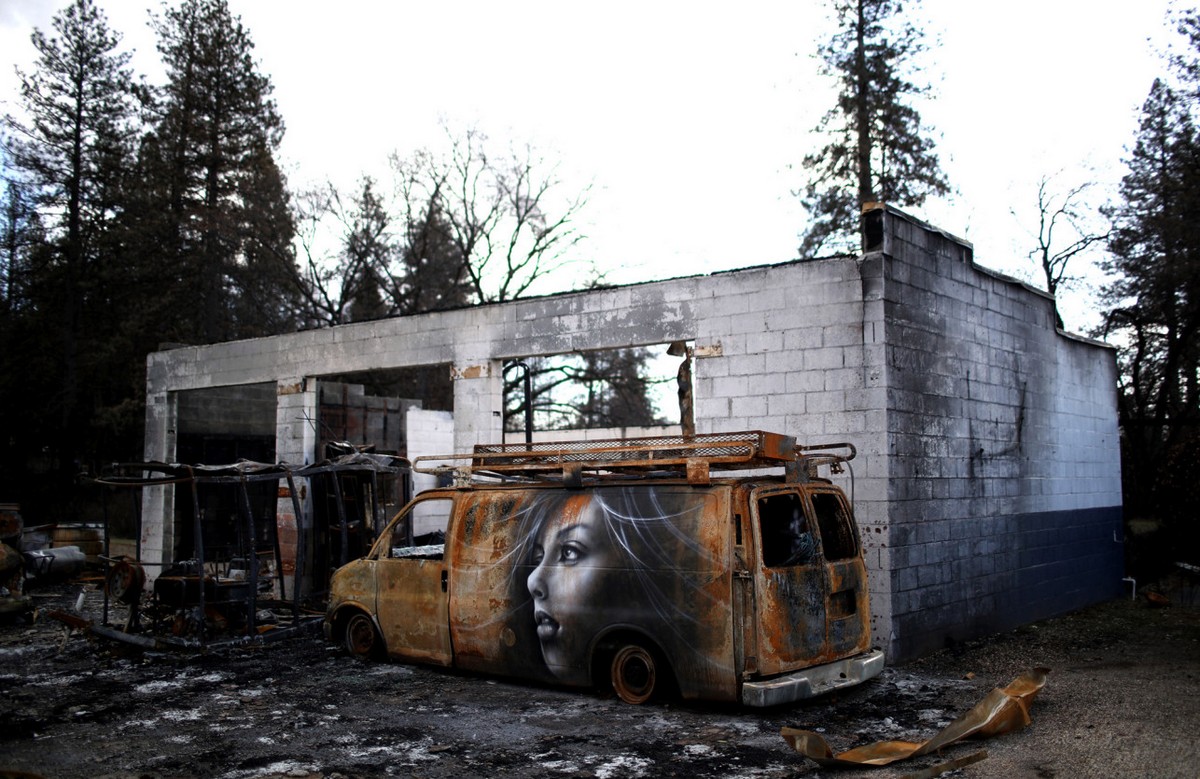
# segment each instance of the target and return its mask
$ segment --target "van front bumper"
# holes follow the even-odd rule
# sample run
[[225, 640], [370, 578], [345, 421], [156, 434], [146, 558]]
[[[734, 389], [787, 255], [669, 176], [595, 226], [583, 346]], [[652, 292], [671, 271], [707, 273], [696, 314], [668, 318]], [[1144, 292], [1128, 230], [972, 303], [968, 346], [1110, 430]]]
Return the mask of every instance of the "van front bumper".
[[764, 707], [784, 704], [821, 695], [836, 689], [857, 685], [880, 674], [884, 666], [884, 653], [878, 649], [831, 663], [812, 667], [769, 679], [745, 682], [742, 687], [742, 703], [747, 706]]

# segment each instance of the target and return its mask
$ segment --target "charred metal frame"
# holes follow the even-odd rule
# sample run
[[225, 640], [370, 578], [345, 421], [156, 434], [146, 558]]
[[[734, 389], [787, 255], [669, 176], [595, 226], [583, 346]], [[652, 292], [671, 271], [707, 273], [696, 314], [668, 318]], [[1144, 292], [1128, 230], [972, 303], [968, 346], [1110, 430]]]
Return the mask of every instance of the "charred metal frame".
[[[370, 475], [372, 520], [370, 531], [372, 536], [380, 531], [379, 473], [408, 475], [412, 470], [408, 461], [400, 457], [359, 452], [301, 468], [284, 463], [268, 464], [243, 461], [229, 465], [186, 465], [151, 462], [114, 465], [111, 474], [90, 481], [97, 486], [129, 490], [133, 501], [137, 560], [110, 556], [107, 489], [103, 501], [105, 532], [103, 561], [105, 585], [101, 623], [75, 624], [96, 635], [145, 648], [201, 649], [212, 646], [272, 642], [318, 626], [323, 614], [302, 613], [300, 581], [306, 572], [304, 567], [308, 552], [305, 532], [296, 533], [296, 562], [291, 600], [287, 596], [281, 548], [276, 524], [269, 524], [280, 596], [279, 601], [290, 604], [291, 622], [272, 630], [260, 631], [257, 621], [260, 602], [255, 517], [248, 490], [250, 484], [285, 481], [296, 518], [303, 516], [295, 479], [326, 477], [332, 482], [339, 528], [339, 565], [348, 561], [349, 521], [342, 490], [342, 476], [362, 472]], [[147, 486], [187, 486], [191, 496], [194, 557], [199, 569], [195, 574], [197, 610], [200, 615], [194, 637], [139, 632], [138, 603], [132, 603], [130, 619], [124, 630], [111, 626], [110, 578], [120, 565], [129, 566], [143, 578], [142, 566], [167, 567], [180, 565], [182, 561], [153, 563], [141, 561], [142, 525], [140, 491]], [[205, 570], [206, 561], [198, 486], [203, 484], [229, 485], [237, 489], [238, 517], [248, 535], [251, 560], [246, 564], [246, 583], [240, 596], [233, 592], [226, 603], [244, 609], [245, 627], [241, 635], [212, 639], [205, 615], [208, 604], [207, 584], [210, 578]], [[400, 501], [403, 506], [411, 497], [411, 482], [404, 477]], [[185, 600], [193, 575], [186, 572], [180, 577]]]
[[[524, 413], [525, 438], [526, 446], [532, 447], [533, 439], [533, 412], [532, 379], [530, 369], [527, 363], [518, 360], [508, 363], [503, 371], [506, 375], [510, 369], [518, 368], [523, 371]], [[502, 427], [502, 438], [507, 432], [507, 416]]]

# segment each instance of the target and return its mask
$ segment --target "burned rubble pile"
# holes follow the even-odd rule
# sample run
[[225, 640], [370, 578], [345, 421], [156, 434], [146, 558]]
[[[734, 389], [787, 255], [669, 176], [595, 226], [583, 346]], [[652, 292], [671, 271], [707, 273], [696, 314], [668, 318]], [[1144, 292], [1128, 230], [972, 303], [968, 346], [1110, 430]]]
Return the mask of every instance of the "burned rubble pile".
[[271, 645], [214, 647], [204, 651], [152, 650], [99, 638], [44, 614], [61, 610], [87, 620], [98, 618], [103, 596], [93, 582], [75, 580], [34, 589], [35, 613], [0, 627], [0, 769], [58, 777], [227, 777], [494, 776], [520, 771], [523, 776], [604, 775], [654, 775], [658, 766], [695, 777], [724, 777], [733, 766], [764, 776], [788, 776], [806, 768], [779, 737], [781, 723], [807, 724], [840, 735], [874, 730], [871, 721], [886, 722], [889, 733], [918, 733], [934, 710], [952, 709], [965, 684], [925, 685], [889, 669], [889, 679], [870, 689], [789, 712], [750, 714], [734, 708], [682, 705], [630, 707], [610, 697], [503, 682], [396, 664], [363, 662], [307, 633]]

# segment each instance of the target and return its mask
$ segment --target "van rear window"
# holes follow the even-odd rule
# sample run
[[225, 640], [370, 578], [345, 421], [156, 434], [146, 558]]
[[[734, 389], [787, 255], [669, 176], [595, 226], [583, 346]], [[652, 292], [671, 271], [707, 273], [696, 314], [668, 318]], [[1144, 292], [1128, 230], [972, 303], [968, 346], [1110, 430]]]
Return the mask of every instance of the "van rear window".
[[811, 496], [821, 537], [824, 556], [829, 561], [843, 560], [855, 557], [858, 552], [857, 537], [846, 506], [836, 493], [814, 492]]
[[784, 493], [765, 497], [758, 501], [758, 508], [762, 545], [763, 564], [768, 567], [784, 567], [810, 564], [816, 560], [816, 543], [808, 523], [799, 493]]

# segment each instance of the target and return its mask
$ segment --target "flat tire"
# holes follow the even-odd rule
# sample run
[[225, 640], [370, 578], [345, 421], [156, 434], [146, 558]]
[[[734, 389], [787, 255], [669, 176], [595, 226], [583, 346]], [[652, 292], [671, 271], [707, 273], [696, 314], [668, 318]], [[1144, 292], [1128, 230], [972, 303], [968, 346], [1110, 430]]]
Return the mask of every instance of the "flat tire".
[[654, 695], [657, 684], [657, 662], [653, 653], [644, 647], [637, 644], [628, 644], [620, 647], [613, 656], [611, 664], [611, 681], [614, 692], [624, 702], [635, 705], [644, 703]]
[[344, 646], [347, 652], [353, 656], [365, 658], [376, 658], [380, 653], [381, 641], [372, 620], [365, 614], [360, 612], [352, 615], [347, 622], [343, 636]]

